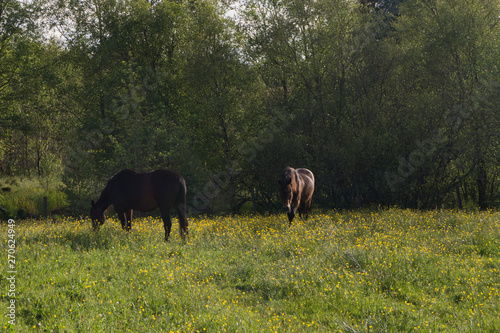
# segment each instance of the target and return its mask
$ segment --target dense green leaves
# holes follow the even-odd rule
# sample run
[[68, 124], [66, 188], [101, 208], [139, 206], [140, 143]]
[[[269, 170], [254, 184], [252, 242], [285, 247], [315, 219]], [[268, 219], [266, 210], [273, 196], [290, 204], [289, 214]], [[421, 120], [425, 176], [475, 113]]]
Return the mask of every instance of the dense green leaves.
[[317, 177], [316, 203], [327, 206], [350, 207], [377, 204], [417, 207], [462, 206], [490, 207], [499, 205], [499, 107], [500, 97], [498, 1], [435, 0], [375, 1], [316, 0], [252, 1], [230, 4], [236, 9], [227, 15], [230, 5], [227, 1], [98, 0], [78, 1], [0, 1], [0, 177], [40, 175], [63, 180], [75, 212], [86, 210], [87, 202], [113, 173], [125, 167], [134, 169], [173, 168], [187, 178], [191, 211], [238, 211], [248, 201], [254, 210], [276, 209], [276, 178], [286, 165], [310, 167]]

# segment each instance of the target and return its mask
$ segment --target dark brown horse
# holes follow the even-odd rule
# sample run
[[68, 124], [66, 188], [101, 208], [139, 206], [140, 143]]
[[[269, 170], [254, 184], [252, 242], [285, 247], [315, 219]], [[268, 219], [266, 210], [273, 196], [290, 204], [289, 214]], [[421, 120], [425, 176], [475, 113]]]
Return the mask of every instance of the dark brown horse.
[[114, 175], [108, 182], [97, 202], [91, 201], [91, 209], [90, 214], [94, 230], [97, 231], [105, 221], [104, 212], [110, 205], [113, 205], [119, 217], [123, 229], [129, 231], [131, 228], [133, 210], [145, 211], [146, 212], [159, 208], [164, 225], [166, 241], [170, 234], [172, 224], [170, 216], [170, 208], [174, 208], [178, 215], [181, 235], [183, 240], [188, 233], [188, 224], [186, 216], [186, 194], [187, 190], [184, 178], [180, 175], [172, 171], [164, 170], [158, 170], [146, 173], [137, 173], [131, 170], [125, 169]]
[[315, 182], [313, 173], [309, 169], [301, 168], [295, 169], [287, 166], [283, 172], [280, 179], [278, 181], [280, 185], [280, 193], [284, 208], [288, 215], [289, 222], [291, 224], [298, 209], [299, 216], [305, 213], [306, 219], [311, 211], [312, 203], [312, 197], [313, 195]]

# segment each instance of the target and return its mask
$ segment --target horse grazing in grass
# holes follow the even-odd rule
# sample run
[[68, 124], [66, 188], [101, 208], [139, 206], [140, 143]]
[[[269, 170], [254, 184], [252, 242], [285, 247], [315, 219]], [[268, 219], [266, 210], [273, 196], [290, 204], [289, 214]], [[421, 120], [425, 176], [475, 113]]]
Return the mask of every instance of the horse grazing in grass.
[[284, 208], [288, 215], [289, 222], [291, 224], [298, 209], [299, 215], [300, 216], [305, 213], [306, 219], [311, 211], [312, 203], [312, 199], [315, 183], [314, 175], [310, 170], [303, 168], [294, 169], [290, 167], [286, 167], [278, 181], [280, 188], [280, 193]]
[[105, 221], [104, 212], [110, 205], [113, 205], [119, 217], [123, 229], [127, 231], [131, 229], [133, 210], [145, 211], [146, 212], [159, 208], [164, 225], [165, 233], [165, 240], [167, 241], [169, 237], [172, 224], [170, 216], [170, 208], [174, 208], [178, 215], [181, 235], [183, 241], [188, 233], [188, 224], [186, 216], [186, 194], [187, 190], [184, 178], [180, 175], [172, 171], [164, 170], [160, 170], [144, 173], [137, 173], [129, 169], [125, 169], [115, 174], [108, 182], [101, 194], [97, 202], [91, 201], [91, 209], [90, 213], [93, 228], [96, 232]]

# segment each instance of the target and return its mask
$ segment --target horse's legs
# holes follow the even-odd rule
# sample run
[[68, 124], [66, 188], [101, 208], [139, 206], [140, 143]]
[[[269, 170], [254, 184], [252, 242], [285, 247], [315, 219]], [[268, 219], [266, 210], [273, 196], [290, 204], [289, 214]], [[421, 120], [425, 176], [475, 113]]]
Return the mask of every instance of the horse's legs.
[[311, 214], [312, 208], [312, 198], [310, 198], [306, 203], [305, 201], [304, 209], [306, 221], [308, 219], [310, 212]]
[[178, 215], [179, 222], [181, 235], [182, 239], [185, 240], [185, 236], [189, 235], [188, 234], [188, 222], [186, 217], [185, 204], [181, 203], [177, 205], [176, 204], [175, 209]]
[[165, 235], [165, 241], [168, 241], [169, 235], [170, 235], [171, 229], [172, 224], [170, 216], [170, 209], [168, 208], [161, 208], [160, 206], [160, 212], [162, 219], [164, 223]]
[[304, 215], [304, 217], [307, 221], [310, 211], [311, 213], [312, 199], [301, 204], [298, 210], [299, 212], [299, 217], [303, 217], [301, 216]]
[[123, 228], [127, 231], [130, 231], [131, 229], [131, 224], [133, 216], [133, 210], [131, 209], [126, 211], [125, 212], [126, 226]]
[[126, 215], [126, 211], [124, 211], [120, 209], [116, 209], [117, 214], [119, 218], [123, 230], [126, 230], [127, 220]]

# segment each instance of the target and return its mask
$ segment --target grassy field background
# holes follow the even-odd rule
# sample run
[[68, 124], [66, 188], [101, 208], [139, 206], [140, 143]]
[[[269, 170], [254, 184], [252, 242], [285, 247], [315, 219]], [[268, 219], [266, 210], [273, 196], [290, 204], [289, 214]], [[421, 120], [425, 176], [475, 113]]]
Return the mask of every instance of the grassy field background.
[[117, 220], [109, 220], [98, 233], [91, 232], [90, 220], [74, 219], [16, 221], [15, 228], [17, 274], [15, 288], [16, 326], [10, 325], [6, 316], [10, 302], [8, 280], [8, 225], [4, 222], [0, 227], [3, 258], [0, 262], [2, 327], [4, 331], [77, 332], [414, 332], [498, 332], [500, 328], [500, 214], [495, 212], [416, 211], [389, 209], [377, 211], [317, 212], [307, 221], [298, 219], [290, 229], [285, 215], [190, 218], [190, 238], [186, 244], [180, 240], [176, 219], [171, 239], [167, 244], [163, 240], [163, 225], [157, 217], [134, 220], [130, 234], [123, 233]]

